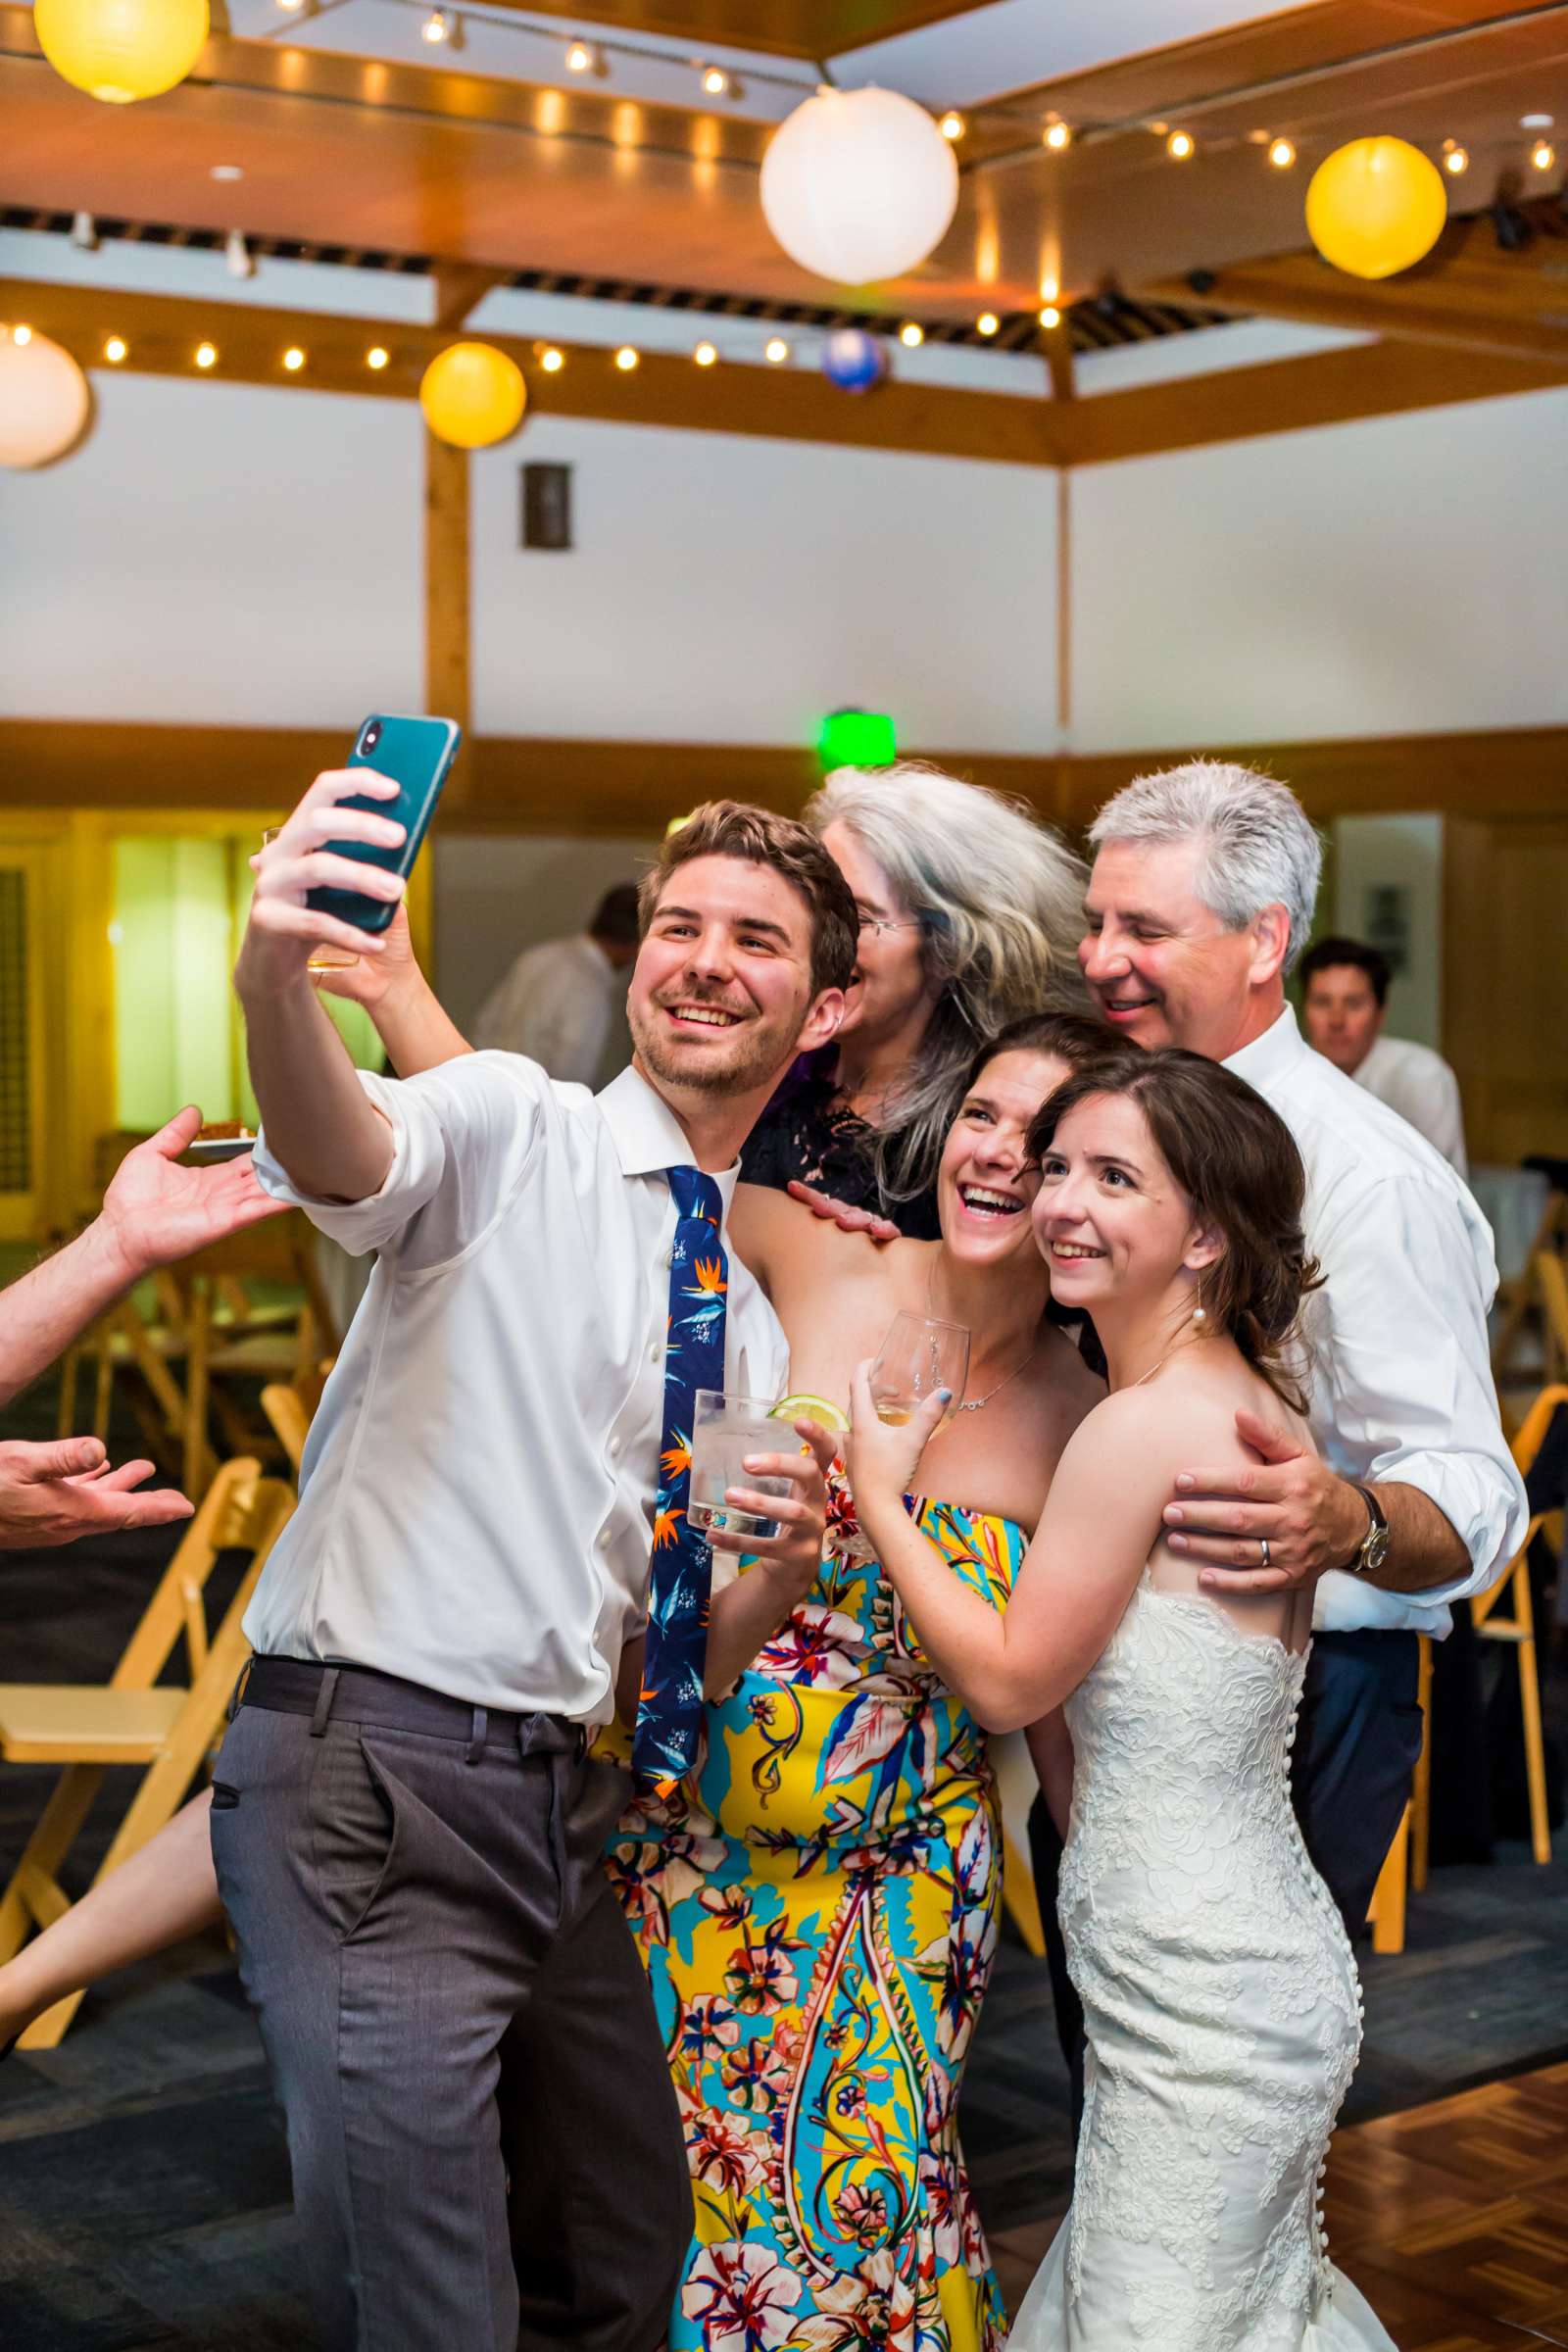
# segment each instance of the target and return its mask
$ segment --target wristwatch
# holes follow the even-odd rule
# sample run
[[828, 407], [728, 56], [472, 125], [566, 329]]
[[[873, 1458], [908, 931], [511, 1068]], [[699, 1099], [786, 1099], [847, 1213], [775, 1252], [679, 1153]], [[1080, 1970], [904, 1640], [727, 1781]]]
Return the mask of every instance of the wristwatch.
[[1359, 1576], [1373, 1576], [1386, 1559], [1391, 1541], [1391, 1533], [1386, 1516], [1374, 1494], [1368, 1487], [1352, 1481], [1348, 1482], [1365, 1502], [1369, 1516], [1368, 1530], [1357, 1549], [1346, 1564], [1348, 1571]]

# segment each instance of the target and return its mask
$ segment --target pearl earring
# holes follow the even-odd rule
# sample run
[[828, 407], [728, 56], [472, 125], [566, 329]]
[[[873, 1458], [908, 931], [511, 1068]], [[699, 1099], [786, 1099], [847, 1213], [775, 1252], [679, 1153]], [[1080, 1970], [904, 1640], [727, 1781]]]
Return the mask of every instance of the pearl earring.
[[1191, 1320], [1196, 1326], [1202, 1326], [1206, 1320], [1206, 1309], [1200, 1304], [1194, 1309]]

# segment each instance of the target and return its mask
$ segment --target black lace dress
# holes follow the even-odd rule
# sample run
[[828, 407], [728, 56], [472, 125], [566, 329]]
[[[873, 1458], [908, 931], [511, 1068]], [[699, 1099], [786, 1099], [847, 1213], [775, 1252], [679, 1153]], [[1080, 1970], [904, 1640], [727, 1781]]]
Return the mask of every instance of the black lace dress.
[[839, 1097], [831, 1074], [833, 1049], [820, 1054], [801, 1056], [778, 1089], [742, 1151], [741, 1171], [743, 1180], [782, 1191], [793, 1181], [808, 1183], [840, 1200], [889, 1216], [908, 1238], [935, 1240], [940, 1232], [934, 1187], [908, 1200], [891, 1200], [881, 1194], [875, 1164], [876, 1131]]

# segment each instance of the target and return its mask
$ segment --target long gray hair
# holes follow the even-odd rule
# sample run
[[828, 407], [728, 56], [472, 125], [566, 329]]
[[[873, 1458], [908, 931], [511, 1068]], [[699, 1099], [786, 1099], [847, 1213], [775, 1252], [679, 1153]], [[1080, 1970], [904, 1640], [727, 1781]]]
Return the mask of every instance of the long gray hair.
[[878, 1185], [888, 1200], [908, 1200], [933, 1182], [955, 1102], [979, 1048], [1022, 1015], [1088, 1006], [1075, 954], [1083, 930], [1084, 865], [1055, 833], [1040, 823], [1026, 806], [912, 760], [881, 770], [836, 770], [807, 806], [805, 820], [818, 832], [840, 822], [883, 871], [897, 897], [919, 923], [922, 959], [938, 995], [923, 1038], [877, 1140]]

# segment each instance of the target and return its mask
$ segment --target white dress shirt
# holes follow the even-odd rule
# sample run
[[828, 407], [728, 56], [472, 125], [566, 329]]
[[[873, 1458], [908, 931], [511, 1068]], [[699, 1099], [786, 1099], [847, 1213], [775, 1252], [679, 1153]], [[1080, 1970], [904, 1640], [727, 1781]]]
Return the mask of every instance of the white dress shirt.
[[[394, 1158], [378, 1193], [351, 1205], [305, 1199], [260, 1141], [254, 1162], [263, 1185], [355, 1253], [378, 1251], [376, 1268], [314, 1420], [302, 1467], [299, 1507], [265, 1568], [244, 1625], [256, 1651], [368, 1665], [479, 1705], [608, 1721], [620, 1649], [645, 1624], [653, 1507], [662, 1436], [669, 1260], [676, 1218], [665, 1170], [693, 1162], [690, 1143], [661, 1096], [630, 1067], [597, 1099], [515, 1055], [484, 1054], [459, 1058], [402, 1083], [360, 1072], [362, 1085], [393, 1125]], [[731, 1250], [726, 1320], [726, 1388], [776, 1399], [787, 1376], [788, 1347], [771, 1306]], [[716, 1177], [727, 1217], [739, 1164]]]
[[630, 1048], [623, 1015], [628, 974], [617, 969], [596, 940], [582, 934], [538, 945], [519, 956], [482, 1004], [474, 1022], [474, 1045], [523, 1054], [538, 1062], [552, 1079], [593, 1087], [614, 1073], [604, 1065], [612, 1043], [620, 1047], [615, 1066], [623, 1065]]
[[1419, 1043], [1381, 1035], [1351, 1075], [1355, 1082], [1415, 1127], [1463, 1179], [1468, 1173], [1461, 1100], [1456, 1075], [1441, 1054]]
[[1265, 1097], [1291, 1129], [1305, 1162], [1308, 1183], [1305, 1231], [1325, 1282], [1307, 1300], [1302, 1322], [1312, 1354], [1307, 1383], [1310, 1428], [1322, 1456], [1342, 1477], [1408, 1485], [1426, 1494], [1446, 1516], [1471, 1555], [1470, 1574], [1418, 1595], [1389, 1592], [1350, 1573], [1330, 1572], [1318, 1582], [1315, 1620], [1318, 1629], [1407, 1628], [1441, 1636], [1450, 1630], [1449, 1600], [1487, 1588], [1520, 1544], [1528, 1521], [1523, 1488], [1502, 1436], [1491, 1372], [1486, 1317], [1497, 1281], [1490, 1230], [1463, 1183], [1422, 1138], [1304, 1043], [1289, 1005], [1273, 1025], [1225, 1063]]

